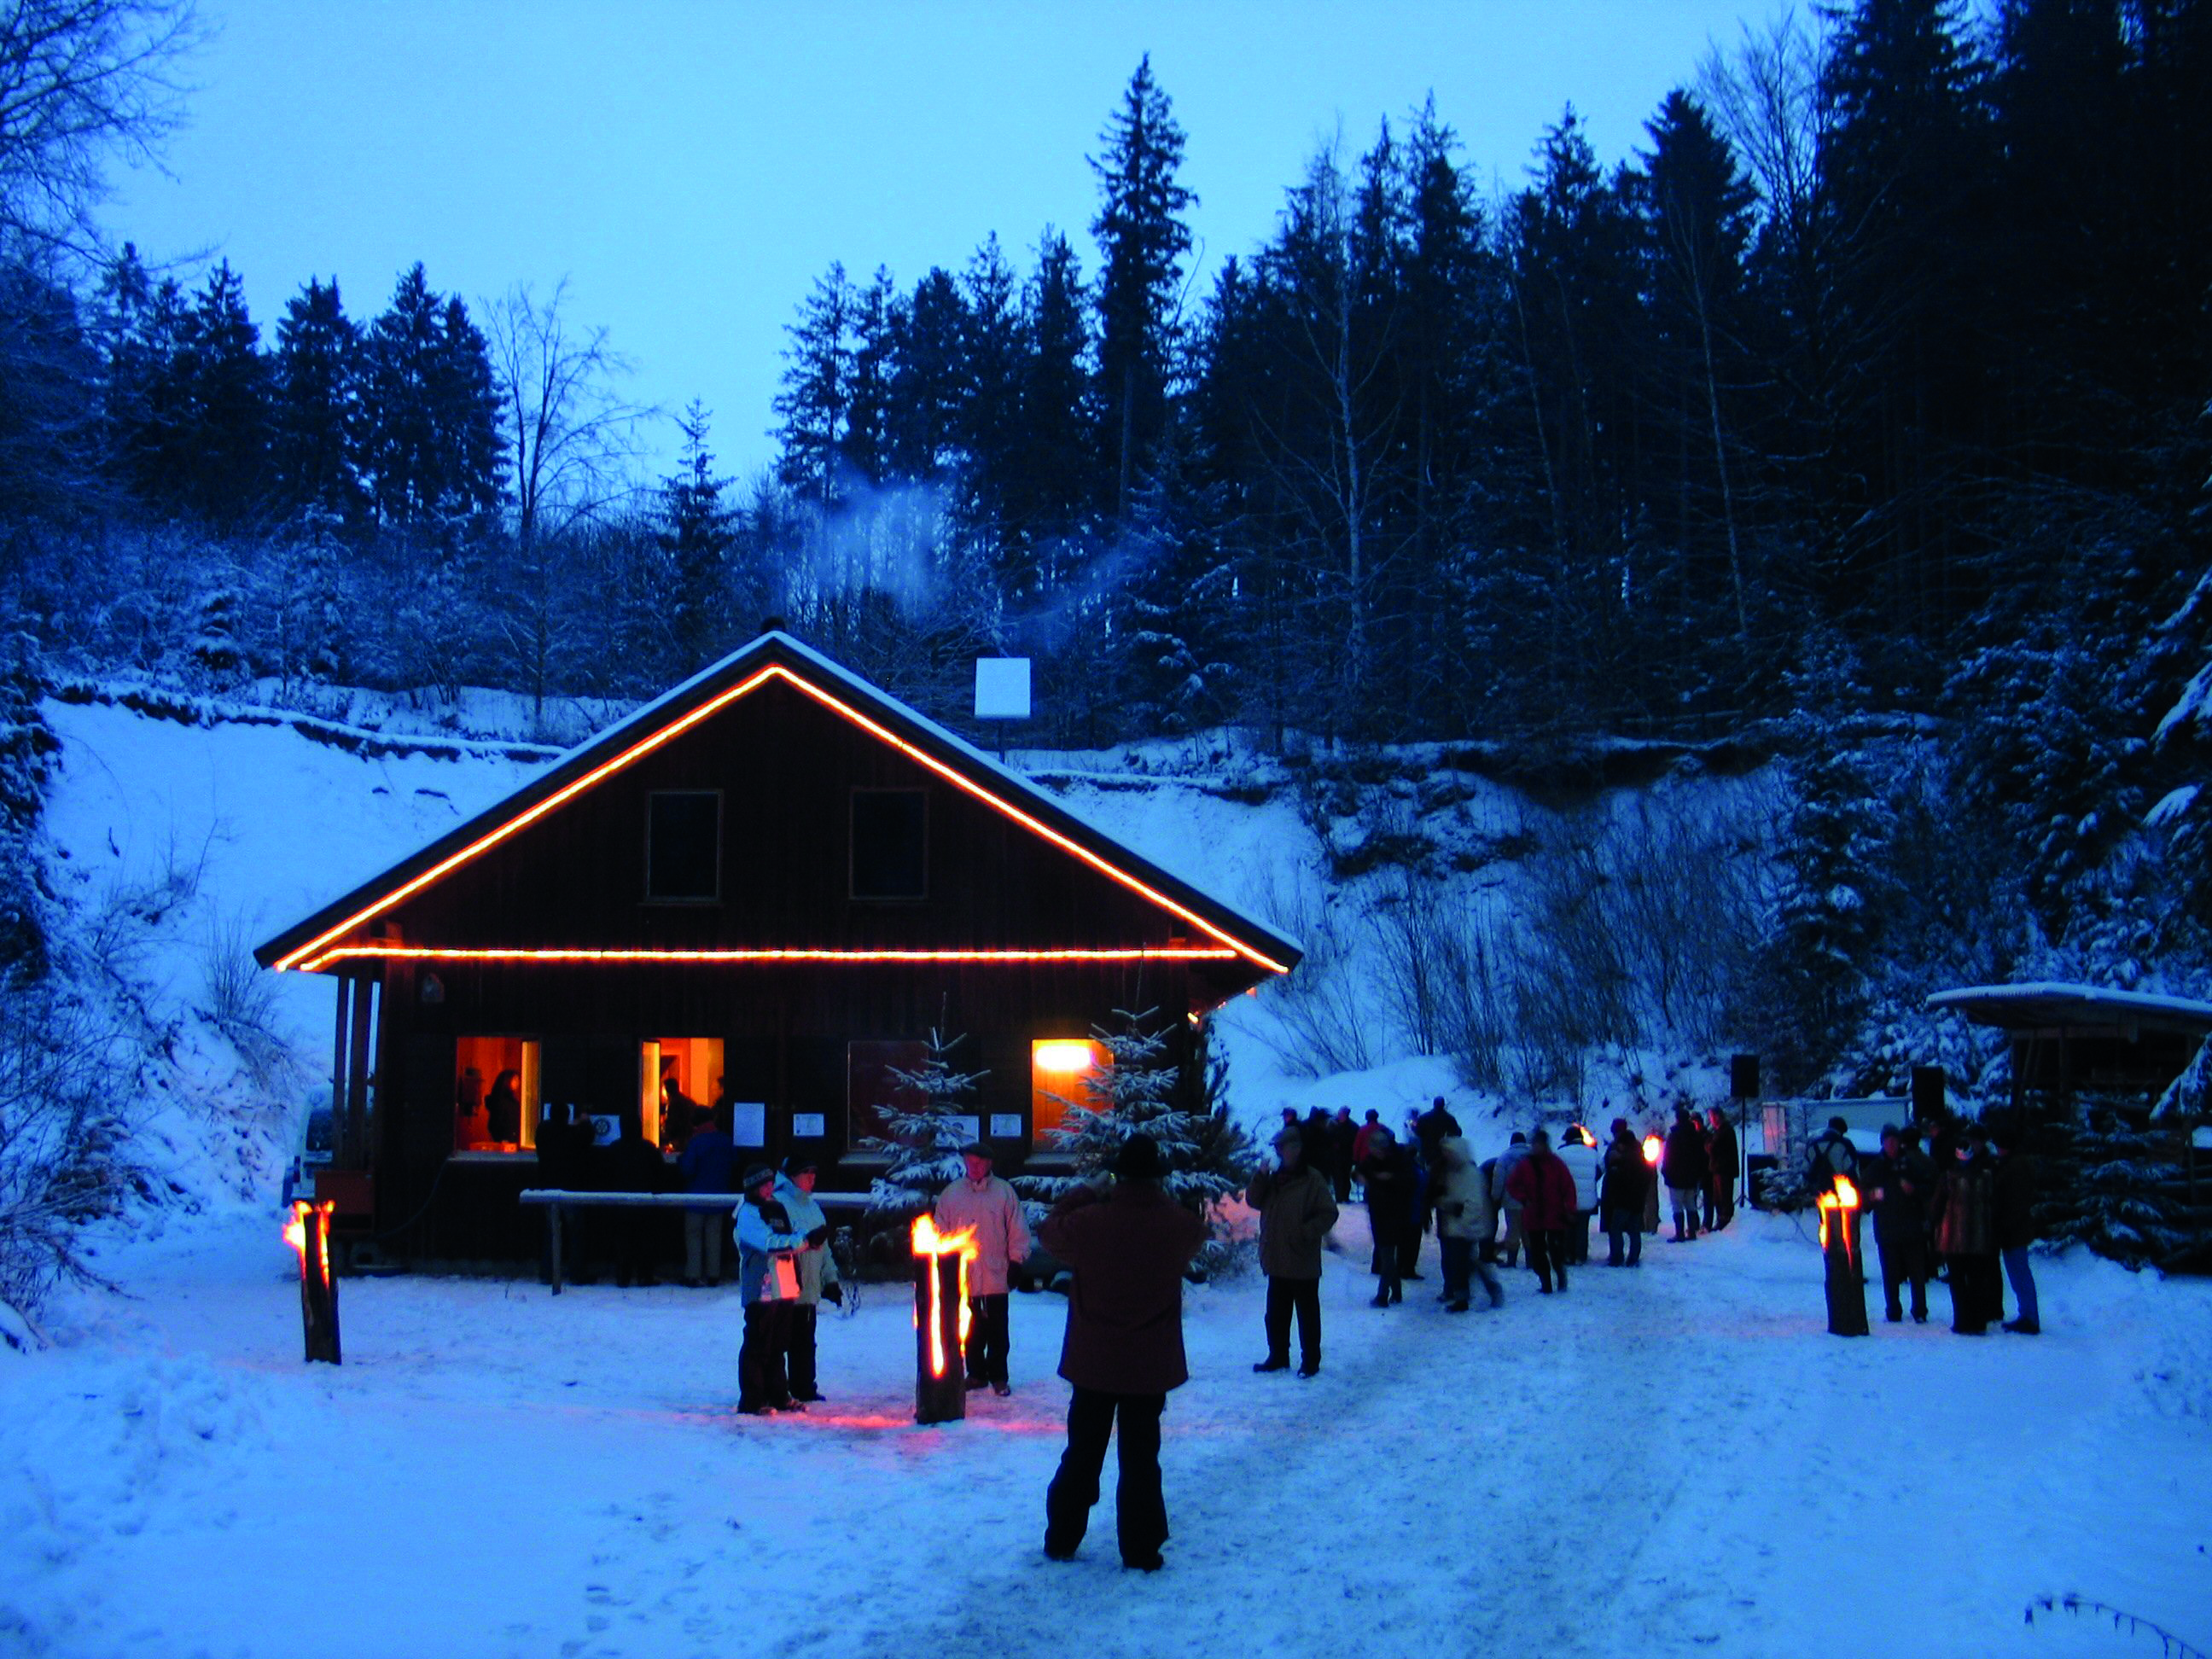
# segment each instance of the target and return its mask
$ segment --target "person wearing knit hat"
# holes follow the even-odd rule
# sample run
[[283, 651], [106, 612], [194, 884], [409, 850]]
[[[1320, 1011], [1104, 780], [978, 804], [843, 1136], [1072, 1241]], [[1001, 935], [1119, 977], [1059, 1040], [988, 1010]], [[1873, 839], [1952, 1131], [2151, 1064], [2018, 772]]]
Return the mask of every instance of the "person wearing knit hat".
[[738, 1274], [744, 1310], [744, 1332], [739, 1356], [739, 1411], [749, 1415], [805, 1409], [793, 1397], [786, 1368], [789, 1320], [799, 1296], [796, 1253], [827, 1241], [826, 1224], [808, 1232], [797, 1230], [783, 1204], [775, 1195], [775, 1171], [766, 1164], [755, 1164], [741, 1177], [744, 1200], [738, 1208], [736, 1229], [739, 1261]]
[[1182, 1273], [1207, 1236], [1203, 1220], [1161, 1191], [1164, 1165], [1157, 1143], [1141, 1134], [1130, 1136], [1116, 1152], [1114, 1182], [1079, 1184], [1061, 1199], [1040, 1228], [1041, 1242], [1073, 1273], [1059, 1374], [1073, 1386], [1066, 1447], [1046, 1495], [1045, 1554], [1053, 1560], [1072, 1560], [1085, 1535], [1109, 1443], [1119, 1434], [1118, 1543], [1124, 1566], [1148, 1571], [1159, 1569], [1169, 1531], [1159, 1468], [1160, 1420], [1168, 1392], [1188, 1380], [1180, 1295]]
[[787, 1156], [775, 1182], [775, 1198], [784, 1206], [792, 1231], [812, 1238], [818, 1230], [826, 1242], [808, 1243], [793, 1255], [798, 1274], [798, 1297], [787, 1318], [785, 1337], [786, 1374], [790, 1391], [795, 1400], [806, 1404], [824, 1399], [818, 1388], [817, 1344], [819, 1303], [825, 1299], [842, 1304], [844, 1291], [837, 1279], [836, 1264], [827, 1243], [827, 1218], [813, 1195], [817, 1173], [816, 1162], [802, 1154]]

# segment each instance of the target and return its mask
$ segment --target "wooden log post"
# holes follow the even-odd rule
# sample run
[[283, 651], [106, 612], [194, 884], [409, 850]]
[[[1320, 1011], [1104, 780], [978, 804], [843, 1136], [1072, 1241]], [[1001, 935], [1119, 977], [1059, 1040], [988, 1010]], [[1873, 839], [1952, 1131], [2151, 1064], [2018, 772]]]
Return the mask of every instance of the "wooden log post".
[[1865, 1336], [1870, 1334], [1865, 1299], [1863, 1260], [1857, 1194], [1849, 1182], [1838, 1180], [1836, 1190], [1818, 1199], [1825, 1268], [1825, 1285], [1829, 1333], [1844, 1336]]
[[915, 1324], [917, 1346], [915, 1421], [924, 1425], [965, 1419], [965, 1366], [960, 1334], [962, 1260], [957, 1253], [917, 1254], [915, 1258]]
[[342, 1360], [337, 1285], [331, 1259], [330, 1231], [333, 1206], [328, 1202], [316, 1203], [303, 1200], [294, 1203], [294, 1224], [287, 1231], [299, 1256], [305, 1361], [338, 1364]]

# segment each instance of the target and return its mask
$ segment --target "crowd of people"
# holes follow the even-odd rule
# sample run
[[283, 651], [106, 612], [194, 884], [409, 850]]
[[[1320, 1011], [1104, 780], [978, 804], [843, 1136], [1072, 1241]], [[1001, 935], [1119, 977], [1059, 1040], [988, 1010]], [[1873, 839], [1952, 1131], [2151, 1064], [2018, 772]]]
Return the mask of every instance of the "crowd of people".
[[[1287, 1108], [1274, 1141], [1279, 1166], [1255, 1181], [1246, 1198], [1261, 1218], [1261, 1262], [1269, 1279], [1269, 1356], [1257, 1369], [1285, 1369], [1288, 1320], [1295, 1310], [1304, 1333], [1310, 1302], [1316, 1327], [1323, 1194], [1330, 1222], [1357, 1185], [1369, 1214], [1377, 1309], [1401, 1304], [1406, 1280], [1418, 1278], [1422, 1237], [1432, 1231], [1439, 1241], [1444, 1304], [1452, 1312], [1468, 1311], [1478, 1279], [1493, 1309], [1504, 1301], [1496, 1264], [1517, 1268], [1524, 1255], [1542, 1295], [1565, 1291], [1569, 1269], [1588, 1263], [1593, 1224], [1607, 1234], [1608, 1267], [1639, 1266], [1644, 1234], [1659, 1231], [1662, 1183], [1674, 1218], [1672, 1242], [1687, 1243], [1731, 1223], [1742, 1164], [1735, 1129], [1718, 1106], [1702, 1115], [1684, 1099], [1668, 1130], [1638, 1138], [1626, 1118], [1614, 1118], [1604, 1147], [1579, 1123], [1560, 1131], [1556, 1146], [1546, 1128], [1516, 1131], [1498, 1155], [1480, 1160], [1440, 1096], [1395, 1132], [1372, 1109], [1355, 1125], [1348, 1109], [1300, 1115]], [[1301, 1349], [1317, 1370], [1318, 1332]]]
[[[1832, 1192], [1839, 1181], [1848, 1181], [1873, 1217], [1887, 1322], [1901, 1322], [1908, 1296], [1911, 1318], [1924, 1324], [1929, 1316], [1927, 1285], [1938, 1277], [1949, 1291], [1955, 1334], [1979, 1336], [1993, 1325], [2021, 1334], [2040, 1334], [2039, 1299], [2030, 1259], [2038, 1183], [2034, 1163], [2010, 1119], [1996, 1115], [1980, 1121], [1936, 1121], [1882, 1127], [1880, 1153], [1862, 1158], [1842, 1118], [1833, 1118], [1807, 1150], [1807, 1182], [1817, 1194]], [[2019, 1312], [2009, 1322], [2004, 1318], [2004, 1284], [2008, 1279]]]

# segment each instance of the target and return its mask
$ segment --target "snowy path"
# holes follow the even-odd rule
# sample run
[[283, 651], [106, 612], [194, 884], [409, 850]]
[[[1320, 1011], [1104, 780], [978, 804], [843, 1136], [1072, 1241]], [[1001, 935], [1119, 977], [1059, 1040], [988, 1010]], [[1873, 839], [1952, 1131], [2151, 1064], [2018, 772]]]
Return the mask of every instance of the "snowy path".
[[296, 1304], [271, 1227], [251, 1216], [127, 1248], [110, 1259], [142, 1299], [85, 1298], [58, 1324], [64, 1347], [0, 1361], [0, 1654], [446, 1656], [1146, 1655], [1202, 1649], [1305, 1653], [1792, 1654], [1831, 1637], [1876, 1653], [2121, 1654], [2147, 1650], [2092, 1622], [2021, 1623], [2029, 1596], [2076, 1589], [2212, 1641], [2212, 1285], [2154, 1283], [2086, 1260], [2045, 1266], [2048, 1336], [1964, 1340], [1931, 1326], [1882, 1327], [1863, 1343], [1824, 1335], [1817, 1254], [1783, 1222], [1678, 1249], [1654, 1243], [1639, 1273], [1587, 1269], [1558, 1297], [1510, 1273], [1504, 1311], [1449, 1317], [1434, 1305], [1434, 1265], [1399, 1310], [1372, 1310], [1359, 1248], [1329, 1266], [1322, 1377], [1256, 1376], [1258, 1286], [1215, 1287], [1189, 1298], [1194, 1382], [1170, 1399], [1164, 1460], [1174, 1534], [1165, 1572], [1144, 1577], [1118, 1568], [1109, 1497], [1075, 1565], [1042, 1560], [1042, 1493], [1060, 1447], [1057, 1298], [1016, 1298], [1016, 1395], [943, 1431], [911, 1427], [908, 1322], [890, 1293], [823, 1329], [828, 1407], [796, 1420], [735, 1420], [727, 1411], [738, 1322], [734, 1302], [669, 1290], [547, 1297], [535, 1287], [451, 1280], [349, 1281], [344, 1369], [298, 1365]]

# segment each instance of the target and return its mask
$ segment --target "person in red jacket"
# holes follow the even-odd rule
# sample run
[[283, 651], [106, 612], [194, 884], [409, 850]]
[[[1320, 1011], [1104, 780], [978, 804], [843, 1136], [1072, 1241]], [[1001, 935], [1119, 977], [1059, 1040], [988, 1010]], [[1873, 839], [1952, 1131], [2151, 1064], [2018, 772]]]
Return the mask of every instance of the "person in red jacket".
[[1051, 1560], [1072, 1560], [1086, 1532], [1109, 1439], [1119, 1422], [1118, 1540], [1124, 1566], [1151, 1571], [1162, 1566], [1161, 1549], [1169, 1534], [1159, 1468], [1160, 1421], [1167, 1393], [1188, 1379], [1182, 1329], [1181, 1275], [1207, 1236], [1203, 1221], [1160, 1191], [1163, 1162], [1156, 1142], [1140, 1134], [1131, 1136], [1118, 1151], [1111, 1187], [1081, 1185], [1061, 1199], [1038, 1229], [1042, 1246], [1073, 1271], [1060, 1373], [1073, 1387], [1066, 1447], [1047, 1493], [1045, 1553]]
[[1551, 1148], [1548, 1135], [1540, 1128], [1531, 1135], [1529, 1154], [1511, 1171], [1507, 1188], [1508, 1194], [1522, 1205], [1523, 1232], [1531, 1267], [1536, 1272], [1542, 1293], [1552, 1294], [1555, 1273], [1559, 1291], [1567, 1288], [1566, 1229], [1576, 1211], [1576, 1190], [1572, 1175]]

